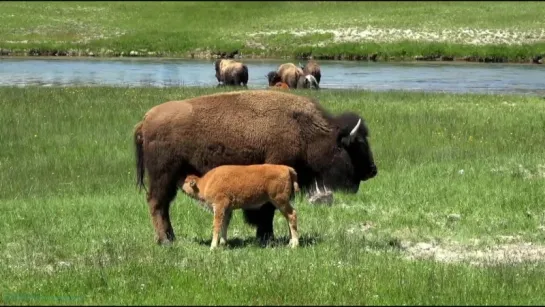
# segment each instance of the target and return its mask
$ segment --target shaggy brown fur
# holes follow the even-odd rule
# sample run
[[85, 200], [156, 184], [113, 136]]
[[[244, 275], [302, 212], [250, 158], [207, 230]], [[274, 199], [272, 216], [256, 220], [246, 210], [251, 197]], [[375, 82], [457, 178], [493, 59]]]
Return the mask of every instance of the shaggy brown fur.
[[277, 72], [280, 77], [281, 81], [287, 84], [290, 88], [295, 89], [298, 87], [298, 83], [300, 78], [305, 76], [304, 75], [303, 70], [292, 63], [287, 63], [280, 65], [277, 70]]
[[313, 60], [309, 60], [305, 66], [300, 68], [304, 69], [303, 70], [303, 73], [306, 75], [310, 74], [314, 76], [319, 84], [321, 77], [321, 70], [320, 66], [317, 62]]
[[[332, 190], [343, 190], [356, 193], [361, 182], [373, 177], [377, 172], [367, 138], [367, 128], [359, 115], [352, 113], [344, 113], [338, 116], [331, 115], [311, 98], [281, 91], [261, 90], [242, 90], [244, 91], [227, 92], [162, 103], [150, 109], [134, 130], [134, 141], [136, 149], [137, 182], [144, 187], [144, 170], [148, 172], [149, 186], [147, 200], [158, 243], [168, 243], [175, 239], [169, 215], [169, 207], [177, 192], [178, 182], [190, 174], [201, 175], [220, 165], [243, 165], [267, 163], [289, 165], [298, 172], [300, 187], [312, 187], [316, 179]], [[257, 235], [262, 241], [272, 237], [272, 224], [275, 207], [270, 203], [256, 210], [243, 209], [246, 222], [257, 225]]]
[[224, 85], [233, 85], [240, 86], [238, 85], [247, 86], [248, 80], [248, 69], [246, 65], [241, 63], [234, 60], [224, 59], [218, 59], [215, 63], [216, 79], [217, 77], [218, 82], [223, 82]]
[[[201, 177], [194, 175], [187, 176], [181, 188], [185, 193], [194, 198], [211, 205], [214, 213], [213, 236], [210, 249], [215, 249], [218, 244], [223, 245], [227, 242], [227, 233], [233, 210], [240, 209], [257, 209], [269, 201], [281, 212], [288, 222], [291, 235], [290, 245], [296, 248], [299, 244], [299, 239], [297, 227], [297, 215], [290, 202], [295, 192], [299, 191], [297, 180], [297, 174], [293, 168], [284, 165], [264, 164], [257, 165], [223, 165], [211, 170]], [[221, 239], [218, 238], [221, 230]]]

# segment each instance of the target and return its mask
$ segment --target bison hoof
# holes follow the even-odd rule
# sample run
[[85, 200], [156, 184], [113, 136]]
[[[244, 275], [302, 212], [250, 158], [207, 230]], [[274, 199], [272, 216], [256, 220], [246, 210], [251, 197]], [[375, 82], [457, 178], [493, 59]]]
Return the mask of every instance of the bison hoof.
[[268, 245], [273, 241], [274, 241], [274, 235], [272, 234], [265, 234], [267, 235], [259, 236], [258, 234], [257, 239], [258, 241], [260, 246], [264, 247]]

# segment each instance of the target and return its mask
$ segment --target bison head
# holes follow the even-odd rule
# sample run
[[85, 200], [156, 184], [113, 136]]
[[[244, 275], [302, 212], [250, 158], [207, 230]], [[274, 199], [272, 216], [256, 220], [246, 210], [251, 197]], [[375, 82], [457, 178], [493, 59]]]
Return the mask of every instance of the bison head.
[[276, 83], [281, 82], [281, 78], [276, 71], [270, 71], [266, 76], [267, 80], [268, 78], [269, 86], [274, 86]]
[[348, 192], [356, 193], [359, 188], [360, 182], [373, 178], [377, 175], [377, 170], [368, 139], [368, 130], [363, 119], [354, 113], [345, 113], [333, 118], [334, 124], [337, 128], [336, 132], [336, 149], [328, 168], [323, 170], [320, 175], [323, 185], [328, 188], [334, 190], [344, 190]]
[[304, 76], [300, 76], [297, 83], [297, 88], [310, 88], [319, 89], [319, 86], [317, 81], [315, 77], [310, 74], [308, 74]]

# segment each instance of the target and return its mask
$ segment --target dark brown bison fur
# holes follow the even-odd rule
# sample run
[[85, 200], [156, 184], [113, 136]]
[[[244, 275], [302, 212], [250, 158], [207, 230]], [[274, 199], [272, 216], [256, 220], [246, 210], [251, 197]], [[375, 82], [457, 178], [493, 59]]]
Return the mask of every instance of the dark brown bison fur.
[[225, 59], [219, 59], [215, 61], [215, 66], [216, 76], [217, 80], [225, 85], [247, 86], [248, 81], [249, 77], [248, 73], [248, 69], [246, 65], [242, 63], [233, 60]]
[[318, 83], [320, 83], [321, 75], [321, 70], [320, 66], [317, 62], [313, 60], [309, 60], [306, 64], [305, 66], [301, 67], [305, 75], [310, 74], [314, 76]]
[[[368, 133], [363, 119], [355, 113], [344, 113], [338, 116], [330, 115], [316, 100], [282, 91], [258, 90], [246, 90], [208, 95], [177, 101], [165, 102], [150, 109], [144, 116], [142, 121], [135, 126], [134, 135], [136, 153], [137, 183], [144, 187], [144, 175], [147, 170], [149, 185], [147, 200], [158, 243], [173, 241], [175, 237], [169, 215], [169, 207], [177, 192], [177, 184], [189, 174], [200, 176], [215, 167], [226, 164], [239, 165], [270, 163], [291, 166], [297, 171], [300, 189], [310, 192], [317, 183], [334, 191], [342, 190], [353, 193], [358, 191], [360, 182], [374, 177], [377, 173], [372, 153], [367, 138]], [[264, 240], [273, 236], [272, 225], [275, 209], [269, 202], [257, 210], [244, 210], [245, 222], [257, 226], [257, 238]]]

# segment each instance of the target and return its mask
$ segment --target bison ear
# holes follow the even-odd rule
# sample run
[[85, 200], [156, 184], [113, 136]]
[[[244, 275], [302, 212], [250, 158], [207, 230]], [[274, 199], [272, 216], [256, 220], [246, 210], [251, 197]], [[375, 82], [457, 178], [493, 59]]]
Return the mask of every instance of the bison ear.
[[346, 148], [350, 146], [350, 145], [354, 140], [354, 138], [349, 135], [345, 135], [340, 137], [340, 142], [342, 146]]
[[343, 147], [347, 147], [355, 141], [357, 136], [357, 132], [361, 124], [361, 118], [360, 118], [357, 123], [351, 130], [347, 135], [346, 132], [342, 131], [340, 135], [339, 134], [340, 142]]

